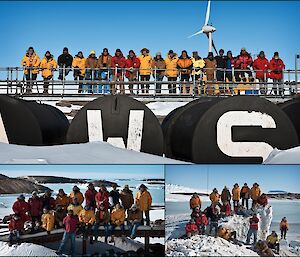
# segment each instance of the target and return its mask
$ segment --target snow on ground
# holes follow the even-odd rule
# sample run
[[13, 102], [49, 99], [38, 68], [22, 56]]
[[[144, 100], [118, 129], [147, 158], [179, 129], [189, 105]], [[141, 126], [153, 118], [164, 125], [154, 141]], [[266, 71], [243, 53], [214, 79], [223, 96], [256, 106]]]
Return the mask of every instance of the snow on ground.
[[66, 114], [71, 112], [72, 110], [76, 110], [76, 111], [81, 109], [84, 106], [78, 105], [71, 104], [71, 106], [70, 107], [57, 105], [57, 103], [59, 103], [59, 101], [57, 102], [53, 101], [43, 101], [43, 104], [51, 105], [51, 106], [55, 107], [61, 111]]
[[[200, 193], [207, 194], [207, 191], [202, 189], [196, 189], [182, 186], [178, 185], [170, 184], [166, 184], [165, 199], [165, 201], [174, 202], [184, 202], [189, 201], [191, 197], [190, 195], [186, 195], [172, 194], [173, 193], [189, 193], [193, 194], [195, 192]], [[208, 200], [208, 196], [201, 196], [201, 200], [203, 201], [207, 201]]]
[[52, 250], [43, 246], [38, 245], [29, 243], [23, 243], [20, 245], [14, 245], [11, 247], [5, 242], [1, 242], [0, 240], [0, 252], [1, 256], [57, 256], [54, 250]]
[[269, 155], [267, 159], [264, 162], [264, 164], [300, 164], [300, 146], [297, 147], [285, 150], [279, 150], [275, 148]]
[[183, 164], [183, 162], [159, 156], [115, 147], [106, 142], [88, 142], [90, 143], [57, 145], [53, 146], [28, 146], [0, 143], [0, 163], [7, 164], [87, 164], [85, 163], [94, 164]]
[[255, 252], [243, 246], [236, 245], [221, 238], [216, 238], [209, 236], [200, 235], [192, 237], [191, 239], [175, 239], [166, 242], [166, 256], [259, 256]]
[[186, 100], [185, 102], [152, 102], [145, 105], [157, 116], [165, 116], [169, 114], [170, 112], [179, 107], [183, 106], [187, 104]]

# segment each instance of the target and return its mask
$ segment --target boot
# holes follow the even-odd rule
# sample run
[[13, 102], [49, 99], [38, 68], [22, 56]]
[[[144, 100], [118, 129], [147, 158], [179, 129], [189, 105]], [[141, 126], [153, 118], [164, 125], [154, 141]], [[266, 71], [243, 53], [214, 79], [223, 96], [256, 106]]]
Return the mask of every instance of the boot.
[[113, 236], [112, 234], [111, 239], [109, 242], [110, 243], [114, 243], [114, 234]]

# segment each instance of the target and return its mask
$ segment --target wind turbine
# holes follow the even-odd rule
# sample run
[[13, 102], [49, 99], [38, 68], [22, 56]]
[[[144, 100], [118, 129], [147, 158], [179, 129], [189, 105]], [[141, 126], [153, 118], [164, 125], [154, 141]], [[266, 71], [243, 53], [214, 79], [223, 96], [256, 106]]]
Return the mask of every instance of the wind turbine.
[[208, 24], [210, 16], [210, 8], [211, 2], [212, 1], [208, 0], [208, 3], [206, 13], [205, 22], [201, 30], [188, 37], [189, 38], [203, 33], [204, 35], [205, 33], [208, 38], [208, 52], [212, 52], [212, 48], [214, 48], [214, 49], [217, 55], [218, 54], [217, 50], [212, 39], [212, 33], [216, 31], [216, 28]]

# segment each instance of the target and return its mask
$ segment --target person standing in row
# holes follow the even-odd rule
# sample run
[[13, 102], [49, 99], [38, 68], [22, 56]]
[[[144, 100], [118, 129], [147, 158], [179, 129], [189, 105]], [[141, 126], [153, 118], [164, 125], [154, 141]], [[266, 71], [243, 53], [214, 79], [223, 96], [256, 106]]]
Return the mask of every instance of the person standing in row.
[[[148, 82], [150, 79], [151, 72], [152, 58], [149, 53], [150, 53], [150, 50], [146, 48], [143, 48], [141, 51], [141, 55], [138, 57], [140, 61], [140, 80]], [[144, 93], [148, 94], [149, 92], [150, 85], [148, 84], [141, 84], [142, 93]]]
[[161, 52], [157, 52], [155, 57], [153, 58], [152, 63], [152, 70], [153, 76], [156, 81], [156, 85], [155, 92], [158, 94], [162, 93], [161, 92], [162, 87], [162, 83], [165, 73], [166, 65], [165, 61], [162, 57]]
[[205, 63], [206, 75], [207, 79], [206, 94], [209, 95], [214, 95], [215, 93], [215, 86], [213, 83], [215, 79], [215, 73], [217, 65], [217, 63], [212, 52], [208, 52], [208, 57], [204, 59]]
[[277, 52], [275, 52], [269, 64], [270, 70], [271, 70], [270, 75], [270, 77], [273, 81], [273, 85], [272, 89], [273, 91], [276, 96], [278, 91], [279, 95], [283, 95], [284, 94], [284, 90], [282, 82], [283, 78], [283, 70], [285, 69], [285, 65], [281, 58], [280, 60], [279, 53]]
[[256, 73], [256, 79], [258, 79], [261, 84], [259, 84], [260, 89], [260, 93], [265, 95], [268, 91], [267, 84], [266, 84], [268, 77], [269, 61], [266, 59], [264, 51], [260, 51], [259, 55], [258, 56], [254, 61], [252, 67], [253, 65], [253, 69]]
[[233, 207], [234, 211], [237, 211], [237, 209], [239, 205], [240, 201], [239, 203], [240, 199], [240, 188], [238, 184], [236, 183], [235, 183], [233, 188], [232, 191]]
[[129, 189], [129, 185], [125, 185], [123, 190], [122, 190], [120, 194], [120, 198], [122, 203], [123, 208], [124, 206], [125, 211], [128, 211], [134, 203], [134, 200], [132, 190]]
[[[168, 80], [168, 82], [177, 81], [177, 78], [179, 73], [177, 67], [178, 58], [176, 52], [175, 54], [173, 50], [169, 50], [167, 58], [165, 58], [166, 67], [166, 71], [165, 74]], [[175, 82], [174, 84], [168, 84], [169, 94], [176, 94], [176, 90], [177, 86]]]
[[[85, 65], [86, 70], [85, 77], [86, 80], [91, 80], [93, 81], [98, 78], [98, 74], [97, 65], [98, 62], [95, 51], [93, 49], [86, 60]], [[88, 93], [93, 93], [94, 83], [95, 82], [91, 83], [93, 84], [87, 83], [87, 89]]]
[[69, 73], [70, 72], [72, 67], [73, 59], [72, 55], [70, 55], [67, 47], [65, 47], [63, 48], [63, 52], [58, 58], [57, 63], [59, 67], [59, 75], [58, 79], [61, 80], [65, 79], [65, 78]]
[[187, 82], [188, 84], [183, 85], [182, 83], [181, 88], [180, 92], [185, 95], [188, 94], [189, 94], [192, 92], [192, 88], [190, 84], [188, 83], [190, 79], [190, 76], [193, 65], [193, 63], [191, 59], [188, 55], [186, 50], [183, 50], [182, 53], [177, 62], [177, 68], [179, 69], [180, 73], [180, 81], [183, 82]]
[[[112, 61], [113, 77], [113, 81], [117, 81], [122, 82], [124, 81], [124, 70], [126, 66], [126, 59], [123, 55], [122, 51], [120, 49], [116, 49], [115, 56], [112, 57]], [[120, 93], [123, 94], [125, 93], [125, 89], [124, 84], [120, 84]], [[117, 91], [116, 86], [117, 85], [112, 85], [112, 94], [116, 94]]]
[[[219, 50], [219, 55], [215, 57], [216, 63], [217, 68], [216, 73], [217, 82], [224, 82], [225, 80], [225, 74], [226, 64], [227, 56], [224, 56], [224, 50], [222, 49]], [[225, 92], [225, 88], [226, 88], [224, 84], [218, 84], [219, 86], [219, 90], [220, 94], [224, 94]]]
[[196, 87], [195, 89], [195, 93], [198, 94], [204, 94], [204, 91], [202, 85], [203, 85], [202, 80], [203, 69], [205, 66], [205, 61], [199, 56], [197, 51], [193, 51], [193, 56], [191, 60], [192, 60], [193, 64], [193, 70], [192, 72], [193, 80], [195, 80]]
[[242, 206], [245, 206], [248, 211], [249, 207], [249, 199], [251, 195], [251, 191], [247, 184], [248, 183], [244, 183], [243, 187], [242, 187], [240, 195], [241, 195], [242, 201]]
[[136, 195], [136, 204], [141, 211], [143, 212], [142, 224], [144, 224], [144, 213], [145, 215], [146, 221], [146, 225], [149, 226], [150, 224], [150, 210], [152, 203], [152, 197], [150, 193], [149, 193], [147, 189], [149, 189], [143, 184], [141, 184], [139, 188], [139, 190]]
[[40, 67], [42, 70], [42, 76], [44, 80], [44, 89], [43, 93], [48, 95], [49, 81], [53, 76], [53, 70], [57, 68], [57, 64], [53, 56], [50, 52], [51, 51], [46, 51], [45, 55], [41, 62]]
[[[138, 77], [138, 70], [140, 66], [140, 59], [136, 57], [136, 55], [134, 51], [132, 50], [130, 50], [126, 61], [126, 71], [125, 75], [129, 82], [137, 81]], [[129, 84], [129, 86], [130, 94], [134, 95], [133, 87], [134, 89], [134, 84]]]
[[80, 93], [82, 92], [82, 88], [83, 84], [81, 81], [84, 79], [85, 73], [85, 66], [86, 60], [83, 55], [82, 51], [79, 51], [77, 55], [76, 54], [73, 60], [72, 65], [73, 69], [74, 67], [73, 77], [74, 75], [74, 80], [79, 80], [79, 83], [78, 93]]
[[[99, 72], [99, 77], [100, 81], [111, 81], [112, 77], [112, 73], [111, 69], [112, 63], [112, 57], [109, 53], [108, 49], [106, 48], [104, 48], [101, 55], [99, 56], [98, 61], [97, 67], [100, 69]], [[103, 92], [105, 94], [110, 93], [110, 85], [104, 85], [100, 83], [100, 89], [99, 93], [101, 93]], [[103, 87], [103, 91], [102, 92], [102, 87]]]
[[86, 206], [87, 205], [88, 205], [94, 209], [96, 208], [96, 202], [95, 197], [97, 193], [97, 191], [96, 191], [93, 183], [89, 183], [88, 185], [88, 189], [85, 193]]

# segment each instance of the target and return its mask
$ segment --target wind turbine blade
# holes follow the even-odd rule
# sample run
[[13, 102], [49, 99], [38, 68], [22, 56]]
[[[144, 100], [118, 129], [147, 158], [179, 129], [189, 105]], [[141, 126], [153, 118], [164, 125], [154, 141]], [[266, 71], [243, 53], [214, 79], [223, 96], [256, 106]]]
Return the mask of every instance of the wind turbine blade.
[[212, 1], [208, 0], [207, 11], [206, 10], [205, 24], [203, 25], [208, 25], [210, 14], [210, 5], [211, 3], [210, 2]]
[[218, 52], [216, 48], [213, 40], [212, 41], [212, 45], [216, 53], [217, 56], [218, 54]]
[[203, 33], [203, 30], [201, 30], [188, 37], [189, 38], [191, 38], [192, 37], [200, 34]]

